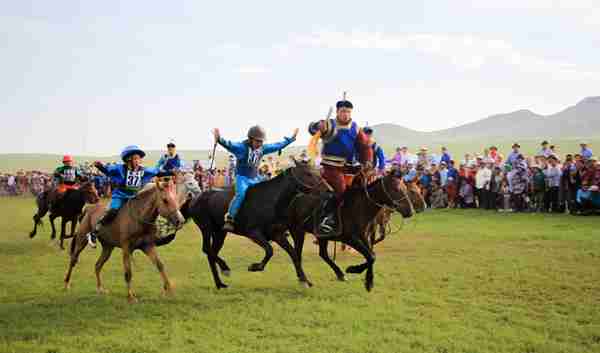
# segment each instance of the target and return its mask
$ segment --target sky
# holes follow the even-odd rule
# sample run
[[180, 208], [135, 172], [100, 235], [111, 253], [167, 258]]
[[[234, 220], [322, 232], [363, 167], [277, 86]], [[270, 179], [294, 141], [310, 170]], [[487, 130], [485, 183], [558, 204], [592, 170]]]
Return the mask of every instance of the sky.
[[220, 127], [223, 137], [241, 141], [250, 125], [259, 124], [267, 128], [269, 141], [277, 141], [297, 128], [301, 129], [298, 144], [308, 141], [307, 124], [322, 118], [346, 90], [355, 107], [353, 117], [360, 124], [394, 123], [417, 130], [431, 131], [471, 122], [495, 114], [527, 108], [539, 114], [552, 114], [600, 92], [600, 5], [596, 0], [410, 1], [180, 1], [110, 1], [22, 1], [4, 2], [0, 16], [0, 153], [65, 153], [95, 155], [117, 154], [125, 145], [137, 144], [146, 149], [160, 149], [172, 139], [180, 149], [208, 149], [212, 144], [210, 129]]

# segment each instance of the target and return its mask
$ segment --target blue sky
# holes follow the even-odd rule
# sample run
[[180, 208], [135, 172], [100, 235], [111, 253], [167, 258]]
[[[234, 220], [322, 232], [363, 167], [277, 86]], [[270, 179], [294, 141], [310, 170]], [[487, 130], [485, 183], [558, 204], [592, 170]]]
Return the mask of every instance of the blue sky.
[[525, 109], [548, 115], [576, 103], [586, 96], [600, 94], [600, 7], [591, 0], [521, 1], [313, 1], [293, 2], [271, 1], [109, 1], [21, 1], [4, 4], [0, 16], [0, 76], [0, 116], [4, 126], [0, 134], [0, 152], [33, 152], [115, 154], [125, 145], [135, 143], [149, 149], [160, 149], [171, 137], [184, 149], [207, 149], [211, 143], [209, 129], [219, 126], [226, 137], [242, 138], [248, 126], [259, 122], [267, 128], [271, 140], [277, 140], [297, 127], [301, 128], [300, 142], [305, 144], [307, 122], [321, 118], [346, 89], [355, 106], [355, 119], [362, 124], [388, 122], [420, 130], [436, 130], [477, 120], [492, 114]]

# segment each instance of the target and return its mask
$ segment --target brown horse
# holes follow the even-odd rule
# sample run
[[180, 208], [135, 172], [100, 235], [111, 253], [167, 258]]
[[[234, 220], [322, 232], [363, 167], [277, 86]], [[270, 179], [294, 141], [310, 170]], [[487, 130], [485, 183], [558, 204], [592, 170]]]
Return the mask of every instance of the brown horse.
[[[348, 267], [346, 273], [361, 273], [366, 270], [365, 286], [368, 292], [373, 288], [373, 267], [375, 260], [375, 254], [369, 247], [366, 235], [367, 228], [377, 215], [381, 209], [393, 209], [401, 213], [403, 217], [407, 218], [413, 215], [414, 209], [407, 192], [407, 188], [402, 179], [401, 173], [394, 172], [367, 185], [356, 181], [355, 185], [362, 185], [352, 188], [345, 193], [343, 203], [340, 210], [341, 222], [341, 232], [337, 236], [325, 238], [318, 238], [320, 257], [334, 270], [339, 280], [344, 280], [344, 274], [339, 268], [329, 257], [327, 250], [328, 241], [339, 241], [353, 248], [365, 257], [366, 262], [362, 264]], [[319, 209], [320, 197], [303, 193], [297, 196], [293, 203], [289, 206], [288, 227], [295, 243], [301, 246], [296, 246], [297, 256], [301, 262], [302, 246], [306, 232], [314, 233], [317, 226], [315, 221], [316, 215], [314, 211]]]
[[[48, 199], [48, 191], [41, 193], [36, 199], [36, 203], [38, 210], [33, 217], [34, 227], [28, 237], [33, 238], [37, 233], [37, 226], [42, 224], [42, 218], [50, 211], [49, 217], [52, 230], [51, 238], [53, 241], [56, 237], [56, 231], [54, 221], [56, 218], [61, 217], [60, 249], [64, 249], [63, 243], [65, 239], [74, 237], [76, 227], [83, 208], [86, 203], [96, 204], [99, 200], [99, 196], [93, 182], [88, 181], [81, 184], [79, 189], [66, 191], [63, 197], [50, 210]], [[66, 224], [71, 222], [70, 231], [70, 235], [66, 237]]]
[[[124, 270], [128, 293], [128, 300], [131, 304], [137, 300], [131, 286], [132, 273], [131, 268], [131, 255], [134, 250], [139, 249], [143, 251], [157, 268], [162, 278], [165, 294], [169, 294], [173, 291], [170, 282], [165, 272], [164, 266], [156, 251], [156, 243], [158, 239], [157, 229], [155, 223], [159, 215], [165, 218], [176, 227], [180, 227], [185, 221], [179, 209], [182, 203], [183, 198], [178, 196], [173, 180], [166, 181], [162, 180], [153, 185], [148, 186], [132, 199], [127, 202], [122, 208], [112, 223], [102, 229], [97, 236], [102, 246], [102, 252], [94, 267], [97, 281], [97, 290], [100, 294], [106, 292], [102, 284], [100, 274], [103, 266], [110, 257], [115, 247], [122, 248]], [[64, 280], [66, 289], [70, 288], [70, 280], [72, 271], [78, 260], [80, 254], [87, 244], [86, 234], [91, 231], [104, 212], [103, 207], [97, 207], [86, 213], [76, 237], [72, 241], [69, 267]]]
[[[367, 238], [369, 241], [369, 245], [372, 251], [376, 244], [382, 241], [386, 238], [389, 223], [390, 223], [393, 210], [385, 208], [378, 213], [375, 220], [371, 223], [367, 229]], [[410, 182], [411, 183], [406, 183], [408, 196], [411, 201], [416, 212], [419, 213], [425, 211], [425, 202], [420, 190], [416, 183]], [[376, 237], [378, 233], [380, 237]]]

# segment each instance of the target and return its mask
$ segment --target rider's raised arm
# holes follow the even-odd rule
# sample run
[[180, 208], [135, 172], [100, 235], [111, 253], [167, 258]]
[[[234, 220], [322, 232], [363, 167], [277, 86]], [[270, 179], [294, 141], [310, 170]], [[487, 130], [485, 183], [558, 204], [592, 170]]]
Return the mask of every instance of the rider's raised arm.
[[379, 145], [377, 148], [376, 156], [378, 166], [377, 164], [377, 166], [379, 170], [383, 170], [385, 169], [386, 161], [385, 156], [383, 150]]
[[284, 141], [278, 142], [277, 143], [265, 144], [263, 147], [263, 152], [265, 155], [283, 150], [283, 149], [295, 141], [295, 137], [284, 137]]
[[311, 123], [308, 130], [311, 136], [317, 134], [315, 133], [320, 132], [322, 138], [327, 139], [333, 135], [335, 128], [335, 124], [333, 119], [324, 119], [326, 120], [321, 120]]
[[102, 174], [107, 175], [109, 174], [109, 171], [107, 167], [100, 162], [95, 162], [94, 165]]
[[147, 167], [145, 168], [144, 169], [144, 177], [152, 178], [153, 177], [158, 177], [173, 176], [175, 172], [171, 171], [165, 171], [158, 169], [160, 168], [152, 167]]
[[225, 148], [227, 151], [237, 156], [238, 155], [244, 152], [247, 147], [246, 146], [243, 142], [233, 142], [225, 139], [221, 137], [220, 136], [217, 142], [218, 142], [218, 144]]

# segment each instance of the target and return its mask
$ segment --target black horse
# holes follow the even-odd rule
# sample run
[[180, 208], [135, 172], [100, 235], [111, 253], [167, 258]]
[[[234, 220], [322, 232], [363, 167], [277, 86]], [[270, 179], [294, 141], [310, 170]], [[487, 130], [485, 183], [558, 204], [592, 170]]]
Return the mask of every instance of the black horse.
[[[284, 225], [287, 224], [288, 207], [299, 193], [322, 190], [328, 187], [315, 169], [302, 162], [295, 162], [295, 166], [287, 169], [273, 179], [254, 185], [248, 189], [245, 200], [236, 218], [236, 228], [235, 233], [250, 239], [264, 249], [265, 255], [262, 261], [249, 266], [249, 271], [262, 271], [274, 252], [269, 241], [274, 241], [284, 249], [292, 259], [298, 277], [301, 283], [309, 285], [296, 252], [294, 248], [303, 246], [295, 243], [293, 248], [286, 238]], [[182, 213], [186, 218], [191, 218], [200, 229], [203, 237], [203, 252], [207, 255], [209, 264], [215, 284], [218, 289], [227, 287], [221, 280], [216, 266], [218, 265], [224, 275], [229, 276], [230, 270], [225, 261], [217, 255], [222, 248], [227, 232], [223, 230], [224, 216], [233, 197], [233, 191], [209, 191], [204, 193], [187, 208], [182, 208]]]
[[[61, 217], [60, 248], [64, 250], [63, 239], [72, 238], [74, 234], [76, 226], [82, 213], [83, 208], [86, 203], [97, 203], [99, 199], [98, 193], [93, 182], [87, 181], [82, 183], [79, 189], [66, 191], [63, 197], [57, 203], [53, 205], [51, 210], [48, 200], [48, 191], [39, 194], [35, 201], [38, 209], [36, 213], [33, 217], [34, 227], [28, 237], [33, 238], [37, 233], [37, 226], [42, 224], [42, 218], [50, 211], [49, 217], [52, 229], [51, 239], [54, 240], [56, 237], [56, 231], [54, 221], [56, 218]], [[70, 231], [70, 236], [65, 236], [67, 222], [71, 223]]]

